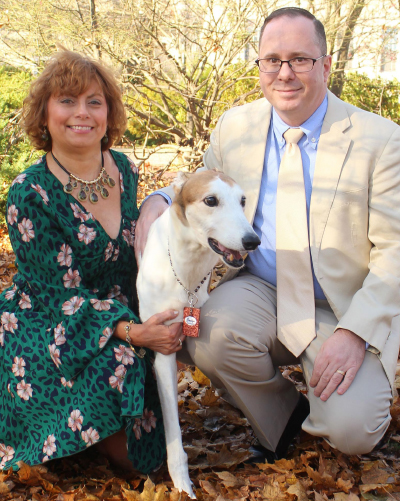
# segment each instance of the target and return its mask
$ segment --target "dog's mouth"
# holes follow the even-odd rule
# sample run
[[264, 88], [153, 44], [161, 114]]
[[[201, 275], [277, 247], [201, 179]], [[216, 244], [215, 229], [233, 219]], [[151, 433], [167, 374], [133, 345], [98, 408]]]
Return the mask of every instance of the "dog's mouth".
[[212, 250], [218, 254], [222, 256], [223, 261], [229, 266], [235, 268], [239, 268], [243, 266], [244, 262], [243, 257], [239, 251], [232, 250], [227, 248], [220, 243], [216, 239], [208, 238], [208, 242]]

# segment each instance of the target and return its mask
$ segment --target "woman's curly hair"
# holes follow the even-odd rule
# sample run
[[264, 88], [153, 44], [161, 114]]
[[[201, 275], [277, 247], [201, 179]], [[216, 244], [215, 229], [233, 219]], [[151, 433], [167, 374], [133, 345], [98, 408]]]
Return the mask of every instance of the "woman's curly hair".
[[104, 94], [108, 106], [107, 125], [108, 142], [101, 142], [101, 150], [107, 150], [121, 138], [126, 129], [127, 121], [120, 88], [111, 70], [93, 59], [68, 50], [63, 50], [53, 55], [43, 71], [31, 85], [28, 96], [23, 103], [22, 126], [36, 149], [48, 152], [52, 150], [52, 140], [49, 134], [45, 134], [44, 125], [47, 119], [47, 105], [50, 97], [66, 94], [76, 97], [88, 89], [93, 80], [97, 82]]

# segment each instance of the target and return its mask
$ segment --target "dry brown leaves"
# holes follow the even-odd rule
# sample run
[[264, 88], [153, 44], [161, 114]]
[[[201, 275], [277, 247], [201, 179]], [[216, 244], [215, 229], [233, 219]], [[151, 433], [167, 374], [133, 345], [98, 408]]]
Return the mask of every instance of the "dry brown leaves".
[[[209, 384], [209, 380], [195, 367], [180, 366], [179, 375], [179, 406], [184, 445], [189, 458], [190, 474], [198, 500], [329, 501], [400, 500], [400, 445], [393, 439], [400, 434], [400, 403], [392, 407], [393, 420], [386, 437], [389, 444], [379, 452], [364, 457], [356, 456], [347, 456], [332, 449], [324, 442], [304, 434], [296, 445], [292, 447], [289, 457], [271, 464], [246, 465], [242, 462], [248, 457], [248, 449], [255, 436], [243, 415], [221, 398]], [[20, 471], [0, 473], [0, 501], [29, 501], [175, 501], [188, 499], [185, 494], [181, 494], [174, 489], [165, 465], [158, 471], [150, 476], [126, 474], [111, 467], [107, 459], [90, 449], [75, 456], [32, 467], [22, 464]], [[294, 377], [299, 388], [303, 385], [298, 367], [283, 368], [286, 377]]]
[[[303, 434], [292, 449], [288, 459], [278, 461], [272, 465], [266, 463], [253, 466], [244, 464], [254, 436], [246, 418], [217, 394], [206, 377], [195, 367], [179, 366], [179, 407], [184, 446], [189, 458], [190, 474], [198, 500], [327, 501], [400, 500], [400, 400], [392, 408], [392, 422], [386, 435], [387, 443], [383, 449], [364, 457], [344, 455], [332, 449], [324, 442]], [[29, 501], [183, 501], [188, 498], [174, 489], [165, 466], [149, 477], [142, 475], [125, 475], [120, 471], [112, 469], [107, 460], [91, 448], [78, 455], [33, 467], [22, 464], [18, 472], [11, 471], [0, 473], [0, 501]], [[0, 229], [0, 291], [10, 285], [15, 269], [13, 265], [14, 259], [7, 234]], [[152, 174], [142, 175], [139, 185], [139, 199], [168, 182]], [[300, 366], [282, 367], [283, 375], [291, 380], [302, 393], [307, 392]], [[397, 385], [400, 386], [400, 365], [397, 372]]]
[[12, 279], [17, 270], [14, 263], [15, 257], [10, 242], [7, 231], [3, 227], [3, 230], [0, 226], [0, 293], [5, 289], [12, 285]]

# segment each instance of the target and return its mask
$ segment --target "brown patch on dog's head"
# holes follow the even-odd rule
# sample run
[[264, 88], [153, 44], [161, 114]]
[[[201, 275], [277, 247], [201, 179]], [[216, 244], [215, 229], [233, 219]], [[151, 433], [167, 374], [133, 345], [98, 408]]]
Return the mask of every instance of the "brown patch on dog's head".
[[215, 170], [208, 170], [194, 173], [188, 173], [180, 171], [173, 183], [174, 190], [176, 196], [171, 208], [175, 210], [179, 218], [184, 225], [187, 226], [186, 211], [187, 206], [197, 201], [202, 200], [209, 190], [209, 185], [219, 177], [224, 182], [231, 186], [235, 184], [234, 180], [222, 172]]

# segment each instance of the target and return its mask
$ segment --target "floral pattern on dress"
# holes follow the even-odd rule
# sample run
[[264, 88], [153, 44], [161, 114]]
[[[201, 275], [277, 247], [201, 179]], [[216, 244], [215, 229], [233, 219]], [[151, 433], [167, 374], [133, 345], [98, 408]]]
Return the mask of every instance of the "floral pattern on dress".
[[18, 214], [18, 210], [15, 205], [11, 205], [8, 209], [7, 214], [7, 221], [9, 225], [10, 225], [14, 224], [17, 220]]
[[67, 272], [63, 277], [64, 285], [65, 288], [78, 288], [80, 284], [81, 280], [81, 278], [78, 270], [72, 270], [70, 267]]
[[48, 196], [46, 192], [40, 185], [36, 184], [37, 185], [31, 184], [31, 187], [36, 191], [37, 191], [42, 198], [45, 204], [48, 205], [49, 200]]
[[89, 245], [95, 238], [97, 233], [91, 228], [82, 224], [81, 224], [79, 228], [79, 230], [78, 237], [79, 241], [83, 241], [86, 245]]
[[72, 262], [72, 250], [70, 246], [66, 244], [62, 244], [60, 251], [58, 254], [57, 259], [61, 266], [71, 266]]
[[94, 444], [99, 441], [100, 437], [98, 431], [90, 427], [87, 431], [82, 431], [81, 435], [83, 440], [85, 441], [87, 447], [88, 447]]
[[29, 295], [24, 293], [21, 293], [21, 298], [18, 304], [21, 309], [30, 309], [31, 307], [31, 301]]
[[22, 235], [22, 239], [24, 242], [28, 242], [35, 237], [35, 234], [33, 228], [33, 222], [28, 219], [24, 218], [18, 225], [18, 229]]
[[45, 157], [18, 176], [10, 188], [6, 213], [10, 237], [16, 257], [18, 272], [14, 277], [14, 285], [0, 295], [0, 398], [4, 415], [0, 421], [0, 470], [11, 468], [18, 470], [19, 461], [32, 465], [75, 454], [124, 428], [127, 434], [128, 455], [135, 469], [147, 474], [159, 466], [165, 457], [165, 441], [160, 403], [153, 373], [152, 351], [147, 350], [144, 359], [137, 359], [127, 343], [112, 336], [118, 320], [139, 320], [132, 307], [131, 275], [136, 272], [133, 229], [139, 213], [136, 205], [137, 173], [123, 154], [111, 152], [123, 178], [124, 189], [121, 193], [121, 230], [116, 239], [111, 239], [98, 222], [72, 195], [64, 192], [60, 183], [48, 169]]

